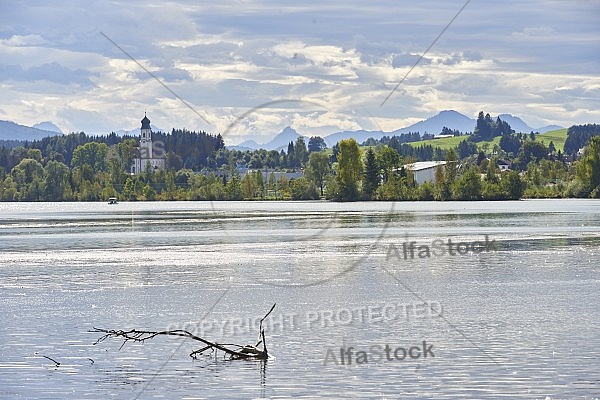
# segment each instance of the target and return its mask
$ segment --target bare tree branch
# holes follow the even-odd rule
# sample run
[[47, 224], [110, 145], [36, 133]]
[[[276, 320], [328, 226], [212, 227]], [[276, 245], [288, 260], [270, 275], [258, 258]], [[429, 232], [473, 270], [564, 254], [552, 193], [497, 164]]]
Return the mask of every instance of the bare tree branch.
[[[129, 341], [142, 343], [158, 336], [177, 336], [198, 341], [206, 345], [199, 349], [191, 352], [190, 356], [195, 359], [201, 355], [207, 355], [204, 353], [210, 349], [210, 353], [219, 350], [223, 352], [225, 357], [229, 359], [267, 359], [268, 355], [262, 323], [273, 310], [277, 304], [274, 304], [270, 310], [260, 321], [258, 344], [253, 345], [224, 344], [213, 342], [197, 336], [192, 333], [185, 330], [152, 331], [132, 329], [130, 330], [121, 330], [94, 328], [89, 332], [100, 333], [105, 333], [94, 344], [98, 344], [109, 338], [121, 338], [123, 342], [120, 349]], [[262, 349], [258, 348], [262, 343]]]

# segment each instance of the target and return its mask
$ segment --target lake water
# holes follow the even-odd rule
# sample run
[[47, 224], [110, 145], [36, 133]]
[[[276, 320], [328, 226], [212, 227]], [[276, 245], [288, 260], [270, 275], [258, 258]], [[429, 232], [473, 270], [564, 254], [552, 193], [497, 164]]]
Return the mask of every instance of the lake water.
[[[329, 203], [321, 202], [229, 202], [79, 203], [0, 203], [0, 398], [125, 399], [182, 398], [474, 398], [589, 399], [600, 398], [600, 204], [598, 200], [535, 200], [512, 202]], [[272, 357], [266, 361], [225, 361], [220, 354], [193, 360], [188, 353], [203, 346], [196, 342], [162, 336], [138, 345], [110, 339], [94, 345], [100, 334], [88, 332], [95, 328], [164, 330], [188, 329], [210, 340], [226, 343], [255, 344], [258, 331], [255, 323], [276, 303], [276, 308], [265, 322], [267, 346]]]

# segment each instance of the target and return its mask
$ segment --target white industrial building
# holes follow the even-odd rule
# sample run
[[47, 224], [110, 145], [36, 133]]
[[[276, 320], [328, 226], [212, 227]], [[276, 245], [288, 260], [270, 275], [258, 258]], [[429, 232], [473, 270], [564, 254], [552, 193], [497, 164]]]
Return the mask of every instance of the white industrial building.
[[414, 177], [414, 181], [419, 185], [424, 183], [428, 181], [431, 182], [435, 182], [435, 172], [437, 167], [441, 165], [445, 165], [447, 161], [422, 161], [404, 165], [404, 167], [412, 172]]

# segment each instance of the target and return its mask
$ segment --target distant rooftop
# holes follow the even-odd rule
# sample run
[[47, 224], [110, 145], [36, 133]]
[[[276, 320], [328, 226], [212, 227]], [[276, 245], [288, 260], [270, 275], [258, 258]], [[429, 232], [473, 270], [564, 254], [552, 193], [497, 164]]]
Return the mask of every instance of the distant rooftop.
[[408, 168], [409, 170], [416, 171], [433, 168], [437, 167], [439, 165], [445, 165], [447, 161], [420, 161], [422, 162], [417, 162], [409, 164], [406, 164], [404, 167]]

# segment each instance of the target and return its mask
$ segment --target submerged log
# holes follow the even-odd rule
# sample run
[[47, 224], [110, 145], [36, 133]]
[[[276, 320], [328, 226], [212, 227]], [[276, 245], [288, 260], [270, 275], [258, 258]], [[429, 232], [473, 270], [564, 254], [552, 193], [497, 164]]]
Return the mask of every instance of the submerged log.
[[206, 345], [198, 350], [191, 351], [190, 356], [195, 359], [202, 355], [206, 355], [221, 350], [224, 354], [224, 358], [231, 360], [238, 359], [267, 359], [269, 356], [266, 344], [263, 322], [276, 306], [275, 303], [266, 315], [260, 320], [259, 335], [256, 345], [249, 345], [227, 344], [213, 342], [195, 335], [189, 331], [177, 329], [178, 330], [154, 331], [133, 329], [127, 330], [122, 330], [95, 328], [89, 332], [105, 334], [94, 343], [94, 345], [98, 344], [109, 338], [119, 338], [123, 340], [120, 350], [129, 341], [142, 343], [158, 336], [177, 336], [198, 341]]

